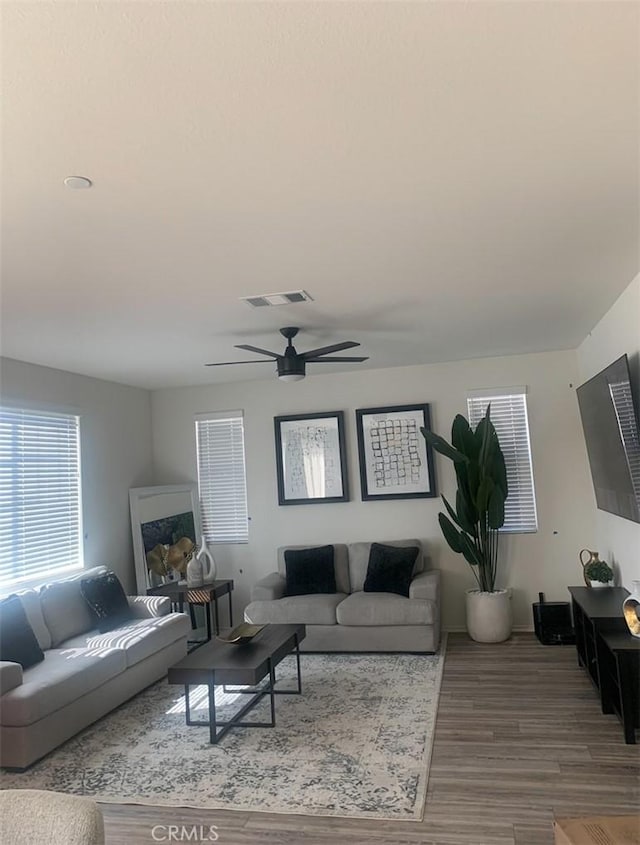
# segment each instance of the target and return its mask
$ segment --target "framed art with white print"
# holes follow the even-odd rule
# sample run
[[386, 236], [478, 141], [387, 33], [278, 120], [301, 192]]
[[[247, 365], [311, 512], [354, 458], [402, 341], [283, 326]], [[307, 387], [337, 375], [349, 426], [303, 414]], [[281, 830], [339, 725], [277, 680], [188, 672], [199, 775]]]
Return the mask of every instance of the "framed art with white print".
[[344, 432], [344, 411], [331, 412], [282, 416], [274, 417], [278, 498], [279, 505], [292, 505], [349, 501]]

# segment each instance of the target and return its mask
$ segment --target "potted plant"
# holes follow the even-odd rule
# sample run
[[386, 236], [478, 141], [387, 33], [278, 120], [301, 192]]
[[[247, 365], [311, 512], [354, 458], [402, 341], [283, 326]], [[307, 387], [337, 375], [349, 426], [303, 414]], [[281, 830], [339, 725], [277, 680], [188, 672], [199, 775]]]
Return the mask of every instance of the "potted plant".
[[589, 582], [591, 587], [606, 587], [613, 581], [614, 577], [613, 571], [605, 561], [595, 560], [586, 564], [584, 570], [585, 576]]
[[455, 508], [442, 496], [447, 513], [439, 513], [439, 523], [446, 541], [454, 552], [462, 554], [471, 567], [478, 585], [478, 589], [466, 590], [467, 629], [472, 639], [481, 642], [500, 642], [510, 637], [512, 624], [509, 592], [495, 587], [498, 560], [499, 530], [504, 524], [505, 512], [504, 507], [508, 492], [505, 462], [495, 429], [490, 419], [490, 405], [486, 414], [473, 431], [464, 416], [457, 415], [452, 424], [451, 444], [435, 433], [422, 428], [422, 434], [431, 447], [454, 463], [457, 482]]

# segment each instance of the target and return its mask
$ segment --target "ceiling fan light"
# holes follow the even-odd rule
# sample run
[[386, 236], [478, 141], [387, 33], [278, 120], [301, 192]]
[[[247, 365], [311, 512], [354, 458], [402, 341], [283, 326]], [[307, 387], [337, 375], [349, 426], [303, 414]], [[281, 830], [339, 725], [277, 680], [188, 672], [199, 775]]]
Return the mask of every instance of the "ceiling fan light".
[[[298, 381], [304, 378], [306, 373], [306, 367], [304, 359], [297, 356], [293, 347], [289, 346], [284, 355], [277, 357], [277, 372], [278, 378], [284, 381]], [[293, 351], [288, 355], [290, 349]]]

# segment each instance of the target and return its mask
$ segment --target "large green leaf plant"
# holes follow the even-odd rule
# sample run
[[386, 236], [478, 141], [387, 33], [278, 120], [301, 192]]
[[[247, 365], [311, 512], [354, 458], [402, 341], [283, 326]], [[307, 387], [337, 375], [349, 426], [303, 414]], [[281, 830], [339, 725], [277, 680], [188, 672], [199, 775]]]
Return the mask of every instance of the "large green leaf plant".
[[454, 552], [462, 554], [471, 567], [481, 592], [495, 592], [498, 557], [499, 529], [504, 525], [506, 500], [508, 491], [505, 461], [494, 426], [490, 419], [490, 405], [474, 431], [463, 415], [457, 415], [452, 424], [451, 444], [438, 435], [424, 428], [420, 429], [429, 446], [454, 463], [457, 485], [455, 508], [442, 496], [447, 513], [439, 513], [439, 523], [445, 539]]

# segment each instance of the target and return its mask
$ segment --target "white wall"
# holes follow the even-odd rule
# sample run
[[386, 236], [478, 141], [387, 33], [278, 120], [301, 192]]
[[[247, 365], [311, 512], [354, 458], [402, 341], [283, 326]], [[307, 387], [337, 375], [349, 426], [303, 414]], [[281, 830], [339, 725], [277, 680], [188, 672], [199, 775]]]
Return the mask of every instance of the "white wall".
[[[508, 536], [503, 545], [506, 564], [500, 578], [502, 586], [513, 586], [515, 625], [531, 628], [531, 603], [541, 589], [549, 600], [568, 600], [567, 585], [582, 582], [576, 552], [594, 541], [594, 503], [574, 389], [578, 378], [575, 352], [568, 351], [329, 375], [314, 375], [299, 383], [283, 384], [273, 380], [155, 391], [152, 395], [153, 442], [156, 483], [175, 483], [196, 480], [194, 414], [207, 411], [242, 409], [245, 413], [246, 452], [249, 510], [251, 516], [249, 545], [214, 547], [221, 573], [236, 579], [236, 604], [247, 603], [251, 583], [275, 568], [275, 549], [279, 544], [340, 542], [417, 537], [425, 541], [435, 566], [442, 569], [444, 582], [444, 626], [450, 628], [464, 628], [463, 590], [475, 585], [467, 563], [445, 546], [437, 522], [439, 499], [373, 502], [360, 502], [354, 409], [421, 402], [431, 403], [433, 429], [448, 437], [452, 419], [458, 411], [466, 414], [466, 390], [476, 388], [527, 385], [539, 522], [537, 534]], [[278, 506], [275, 470], [273, 416], [281, 414], [345, 410], [351, 503]], [[437, 458], [438, 489], [450, 494], [456, 487], [450, 462]]]
[[[589, 334], [577, 350], [581, 383], [590, 378], [625, 353], [628, 355], [636, 401], [640, 401], [640, 275], [638, 275]], [[596, 544], [602, 558], [613, 564], [617, 572], [616, 582], [631, 590], [631, 580], [640, 579], [640, 524], [597, 509], [596, 528]], [[595, 497], [591, 488], [590, 493], [595, 507]]]
[[84, 544], [85, 566], [105, 564], [117, 572], [127, 590], [132, 590], [135, 585], [128, 494], [129, 488], [153, 483], [150, 395], [147, 391], [9, 359], [1, 358], [0, 363], [0, 390], [3, 401], [16, 401], [32, 407], [68, 408], [81, 416], [81, 444]]

